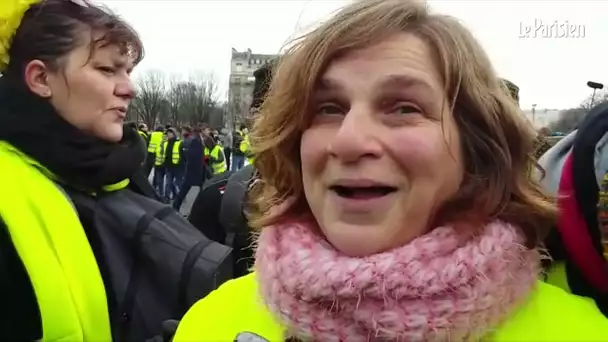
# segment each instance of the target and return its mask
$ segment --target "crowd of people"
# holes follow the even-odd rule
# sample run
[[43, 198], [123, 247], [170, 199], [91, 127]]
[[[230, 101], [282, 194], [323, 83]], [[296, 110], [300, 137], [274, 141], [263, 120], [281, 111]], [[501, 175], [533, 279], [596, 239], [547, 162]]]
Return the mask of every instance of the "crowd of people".
[[148, 176], [153, 175], [152, 184], [164, 202], [168, 203], [172, 202], [175, 209], [179, 210], [187, 194], [193, 186], [202, 186], [205, 181], [229, 171], [235, 172], [243, 168], [247, 157], [251, 156], [247, 126], [243, 123], [232, 133], [224, 127], [220, 132], [213, 130], [206, 124], [200, 123], [193, 129], [189, 126], [176, 128], [169, 124], [165, 125], [158, 125], [153, 132], [149, 132], [146, 123], [139, 123], [138, 132], [146, 144], [148, 153], [143, 172]]
[[[518, 105], [520, 88], [498, 77], [481, 45], [457, 19], [430, 12], [424, 3], [407, 0], [361, 0], [350, 3], [319, 26], [294, 42], [282, 56], [256, 71], [251, 125], [214, 130], [202, 123], [192, 128], [160, 124], [151, 132], [145, 124], [125, 123], [127, 110], [136, 93], [130, 73], [143, 58], [143, 44], [134, 28], [114, 14], [85, 0], [13, 0], [0, 6], [0, 221], [0, 341], [479, 341], [608, 341], [608, 227], [608, 139], [608, 104], [593, 108], [578, 129], [550, 147], [525, 119]], [[191, 187], [201, 188], [187, 218], [177, 212]]]

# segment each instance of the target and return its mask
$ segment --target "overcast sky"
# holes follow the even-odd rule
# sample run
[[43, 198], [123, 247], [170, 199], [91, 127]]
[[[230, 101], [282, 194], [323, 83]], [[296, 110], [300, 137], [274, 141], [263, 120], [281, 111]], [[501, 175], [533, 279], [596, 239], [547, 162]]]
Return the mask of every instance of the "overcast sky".
[[[531, 1], [430, 0], [431, 8], [436, 12], [451, 15], [461, 20], [479, 39], [489, 55], [500, 76], [508, 78], [520, 86], [521, 106], [528, 109], [534, 103], [539, 108], [568, 108], [577, 105], [592, 93], [586, 85], [586, 81], [608, 82], [608, 23], [605, 19], [608, 8], [607, 0]], [[135, 27], [142, 37], [146, 50], [146, 57], [136, 71], [135, 77], [148, 70], [161, 70], [169, 74], [186, 75], [190, 73], [209, 72], [214, 74], [225, 97], [227, 90], [232, 46], [240, 51], [250, 48], [256, 53], [278, 53], [285, 42], [298, 33], [311, 27], [329, 17], [331, 13], [350, 1], [330, 0], [98, 0], [121, 15]], [[568, 27], [570, 32], [558, 32], [554, 23]]]

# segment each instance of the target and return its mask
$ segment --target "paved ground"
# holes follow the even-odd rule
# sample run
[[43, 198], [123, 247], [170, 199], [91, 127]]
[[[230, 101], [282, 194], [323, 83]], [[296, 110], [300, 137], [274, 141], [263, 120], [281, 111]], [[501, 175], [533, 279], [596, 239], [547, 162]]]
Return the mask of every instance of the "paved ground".
[[[192, 187], [188, 194], [187, 195], [180, 209], [180, 212], [186, 216], [189, 214], [194, 201], [200, 190], [200, 187]], [[153, 174], [154, 176], [154, 171], [153, 169], [150, 175], [149, 180], [152, 184]]]
[[[192, 187], [188, 194], [187, 195], [180, 209], [181, 213], [187, 216], [190, 212], [191, 208], [196, 197], [200, 191], [200, 187]], [[152, 184], [152, 182], [154, 172], [154, 170], [153, 169], [150, 175], [149, 180]], [[246, 160], [245, 165], [249, 164]]]

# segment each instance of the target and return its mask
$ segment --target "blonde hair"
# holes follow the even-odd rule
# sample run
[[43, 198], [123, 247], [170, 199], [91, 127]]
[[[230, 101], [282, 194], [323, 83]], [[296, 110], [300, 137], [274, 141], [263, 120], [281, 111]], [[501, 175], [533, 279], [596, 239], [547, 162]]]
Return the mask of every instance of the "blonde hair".
[[[308, 128], [312, 117], [310, 107], [317, 81], [332, 60], [350, 51], [366, 47], [399, 33], [411, 33], [424, 40], [431, 48], [449, 100], [451, 104], [455, 121], [461, 136], [464, 159], [465, 175], [461, 188], [454, 198], [444, 205], [437, 215], [442, 221], [483, 223], [493, 219], [500, 219], [521, 227], [531, 246], [543, 238], [546, 230], [555, 220], [555, 208], [552, 202], [528, 176], [535, 134], [497, 76], [485, 52], [469, 31], [452, 17], [430, 13], [423, 2], [402, 0], [363, 0], [346, 6], [332, 18], [311, 32], [296, 39], [283, 57], [273, 77], [268, 95], [253, 126], [251, 140], [256, 159], [255, 163], [261, 179], [252, 190], [250, 220], [252, 227], [260, 229], [287, 216], [306, 214], [310, 210], [303, 193], [299, 146], [302, 132]], [[271, 215], [271, 208], [289, 197], [294, 200], [282, 215]]]

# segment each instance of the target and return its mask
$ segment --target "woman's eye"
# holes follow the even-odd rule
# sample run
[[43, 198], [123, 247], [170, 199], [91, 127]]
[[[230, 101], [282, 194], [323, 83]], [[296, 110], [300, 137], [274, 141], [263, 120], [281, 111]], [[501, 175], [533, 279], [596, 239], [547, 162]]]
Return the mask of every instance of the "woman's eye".
[[324, 104], [319, 106], [318, 105], [317, 114], [320, 115], [338, 115], [343, 113], [343, 112], [340, 107], [334, 104]]
[[97, 69], [106, 74], [114, 74], [115, 71], [114, 68], [110, 67], [97, 67], [99, 68]]
[[400, 115], [407, 114], [414, 114], [419, 113], [421, 112], [419, 108], [415, 106], [407, 104], [400, 104], [395, 106], [393, 110], [392, 109], [391, 114], [396, 114]]

